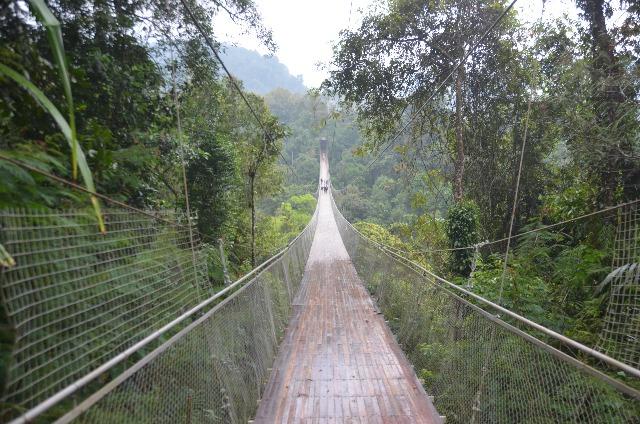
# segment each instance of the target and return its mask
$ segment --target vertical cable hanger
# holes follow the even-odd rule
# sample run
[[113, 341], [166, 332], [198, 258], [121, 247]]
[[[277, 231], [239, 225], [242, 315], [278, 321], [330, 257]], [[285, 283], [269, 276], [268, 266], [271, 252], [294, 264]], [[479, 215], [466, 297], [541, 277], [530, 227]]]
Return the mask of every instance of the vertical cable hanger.
[[176, 61], [174, 57], [174, 51], [172, 47], [171, 53], [172, 59], [172, 94], [177, 125], [178, 137], [178, 149], [180, 156], [181, 168], [182, 174], [183, 190], [185, 198], [185, 203], [190, 244], [194, 277], [196, 288], [199, 292], [200, 286], [198, 279], [198, 274], [194, 240], [192, 220], [186, 171], [186, 161], [185, 157], [183, 135], [181, 121], [179, 101], [177, 92], [176, 75]]
[[[497, 304], [501, 306], [503, 298], [504, 287], [508, 265], [508, 260], [511, 246], [511, 242], [517, 207], [519, 196], [519, 191], [523, 166], [524, 154], [525, 154], [533, 97], [535, 95], [536, 85], [534, 80], [531, 84], [524, 124], [524, 131], [521, 151], [519, 157], [518, 169], [513, 199], [507, 243], [501, 276]], [[476, 416], [481, 410], [481, 396], [484, 389], [486, 377], [489, 371], [489, 357], [492, 356], [495, 350], [494, 346], [496, 334], [494, 326], [491, 332], [488, 349], [482, 369], [480, 381], [474, 402], [472, 418], [471, 422], [475, 424]]]

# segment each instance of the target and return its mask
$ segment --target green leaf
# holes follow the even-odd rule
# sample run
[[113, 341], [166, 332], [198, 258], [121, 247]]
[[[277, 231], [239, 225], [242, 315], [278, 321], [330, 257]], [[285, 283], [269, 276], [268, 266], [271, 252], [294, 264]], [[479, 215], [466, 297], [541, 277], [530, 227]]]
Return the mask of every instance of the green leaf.
[[15, 81], [33, 97], [54, 120], [58, 126], [60, 130], [67, 140], [71, 143], [71, 130], [69, 125], [66, 120], [54, 104], [47, 98], [45, 94], [30, 81], [16, 71], [1, 63], [0, 64], [0, 74], [3, 74]]
[[[74, 143], [70, 126], [60, 112], [41, 90], [19, 73], [3, 64], [0, 63], [0, 74], [3, 74], [12, 79], [28, 92], [52, 117], [58, 126], [70, 146], [73, 148]], [[86, 188], [92, 193], [96, 192], [95, 186], [90, 169], [83, 151], [78, 145], [77, 148], [77, 163]], [[97, 198], [91, 194], [91, 199], [101, 232], [107, 232], [102, 218], [100, 203]]]
[[46, 28], [50, 46], [56, 63], [64, 90], [68, 108], [72, 158], [72, 174], [74, 179], [77, 179], [79, 144], [77, 139], [74, 108], [71, 87], [71, 79], [68, 70], [61, 30], [59, 22], [52, 13], [43, 0], [29, 0], [31, 6], [38, 19]]

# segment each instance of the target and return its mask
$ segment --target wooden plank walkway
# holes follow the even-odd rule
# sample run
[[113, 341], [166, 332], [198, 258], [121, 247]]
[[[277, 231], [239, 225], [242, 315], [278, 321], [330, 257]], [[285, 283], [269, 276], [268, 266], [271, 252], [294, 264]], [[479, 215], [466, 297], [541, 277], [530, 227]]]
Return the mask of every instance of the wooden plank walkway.
[[[371, 299], [358, 277], [340, 237], [333, 215], [329, 195], [321, 192], [319, 196], [319, 220], [300, 292], [294, 306], [294, 312], [255, 419], [255, 423], [438, 423], [442, 422], [381, 316], [376, 313]], [[321, 163], [321, 175], [328, 176], [326, 158]]]

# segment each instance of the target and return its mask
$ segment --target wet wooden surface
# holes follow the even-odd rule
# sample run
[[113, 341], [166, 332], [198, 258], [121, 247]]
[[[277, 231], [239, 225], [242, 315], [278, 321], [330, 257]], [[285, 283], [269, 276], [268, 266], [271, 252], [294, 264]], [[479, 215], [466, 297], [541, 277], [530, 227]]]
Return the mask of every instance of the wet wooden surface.
[[[376, 313], [371, 299], [360, 281], [341, 240], [333, 215], [329, 195], [321, 192], [319, 199], [319, 220], [300, 292], [294, 304], [294, 312], [257, 413], [255, 423], [438, 423], [440, 419], [382, 317]], [[321, 175], [328, 176], [326, 160], [321, 165]]]

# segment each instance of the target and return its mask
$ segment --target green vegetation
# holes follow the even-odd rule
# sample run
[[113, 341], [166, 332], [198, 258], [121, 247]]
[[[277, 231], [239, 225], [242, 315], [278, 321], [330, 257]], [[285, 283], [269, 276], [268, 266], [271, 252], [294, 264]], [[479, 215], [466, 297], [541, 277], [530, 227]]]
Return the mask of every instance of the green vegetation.
[[[633, 1], [577, 0], [580, 19], [574, 22], [565, 17], [528, 24], [512, 9], [485, 39], [480, 37], [504, 11], [508, 2], [448, 0], [436, 3], [423, 0], [384, 1], [386, 7], [368, 12], [359, 28], [342, 32], [334, 53], [331, 77], [322, 85], [325, 93], [341, 97], [340, 108], [354, 110], [363, 139], [356, 150], [371, 159], [383, 154], [369, 169], [362, 167], [358, 178], [368, 181], [335, 197], [348, 220], [365, 220], [382, 224], [405, 245], [399, 249], [419, 253], [438, 273], [593, 347], [598, 344], [612, 287], [600, 284], [611, 270], [611, 262], [623, 253], [612, 248], [623, 209], [528, 234], [513, 241], [503, 279], [506, 242], [447, 252], [431, 251], [472, 246], [482, 241], [503, 239], [509, 232], [520, 154], [523, 149], [523, 163], [513, 234], [576, 218], [591, 211], [640, 198], [640, 127], [637, 104], [640, 8]], [[402, 214], [394, 211], [398, 192], [404, 197]], [[359, 200], [359, 192], [366, 192], [366, 201]], [[406, 129], [398, 138], [393, 138], [404, 125]], [[629, 257], [630, 264], [640, 258]]]
[[[342, 31], [334, 52], [331, 76], [320, 89], [307, 91], [277, 60], [229, 46], [224, 57], [246, 83], [241, 95], [220, 69], [179, 0], [122, 2], [106, 0], [31, 1], [10, 3], [0, 14], [0, 155], [43, 171], [33, 173], [11, 161], [0, 160], [0, 209], [57, 210], [87, 210], [95, 220], [78, 231], [65, 219], [61, 220], [79, 234], [103, 232], [138, 274], [147, 271], [128, 255], [137, 244], [109, 234], [115, 223], [95, 197], [56, 182], [41, 173], [81, 183], [86, 188], [143, 210], [171, 210], [182, 224], [188, 200], [202, 247], [193, 257], [186, 234], [154, 240], [157, 255], [143, 247], [136, 258], [167, 268], [179, 260], [177, 275], [182, 275], [195, 260], [207, 262], [206, 295], [222, 287], [222, 262], [216, 246], [221, 239], [233, 279], [285, 247], [308, 223], [315, 208], [320, 137], [328, 140], [332, 182], [338, 207], [360, 232], [459, 284], [589, 346], [602, 346], [607, 310], [614, 289], [609, 277], [612, 263], [639, 264], [638, 251], [614, 246], [624, 209], [574, 220], [582, 215], [640, 197], [640, 124], [638, 112], [640, 35], [640, 7], [633, 1], [575, 0], [581, 17], [575, 22], [567, 18], [528, 24], [512, 9], [487, 37], [480, 36], [505, 12], [506, 0], [387, 0], [366, 14], [360, 28]], [[380, 263], [357, 265], [373, 274], [366, 280], [426, 384], [434, 388], [443, 377], [433, 371], [446, 359], [461, 366], [474, 353], [462, 335], [442, 326], [442, 334], [418, 334], [419, 324], [453, 318], [475, 345], [490, 335], [486, 329], [474, 332], [474, 310], [443, 313], [439, 307], [448, 300], [415, 291], [405, 274], [389, 279]], [[212, 21], [217, 13], [229, 13], [274, 52], [274, 44], [252, 0], [189, 0], [204, 31], [213, 36]], [[8, 353], [16, 345], [15, 311], [0, 309], [0, 386], [4, 386]], [[514, 240], [507, 255], [505, 242], [483, 245], [483, 240], [503, 240], [509, 233], [521, 151], [523, 160], [512, 233], [536, 230]], [[288, 306], [282, 275], [273, 276], [273, 303], [282, 326]], [[101, 264], [104, 258], [93, 240], [77, 252], [89, 264]], [[536, 355], [508, 339], [499, 348], [516, 352], [525, 364]], [[516, 412], [497, 409], [488, 421], [505, 421], [526, 415], [526, 405]], [[547, 404], [560, 394], [577, 403], [575, 395], [547, 387], [540, 395]], [[190, 299], [159, 315], [165, 321], [201, 299]], [[242, 328], [265, 323], [240, 311], [237, 318]], [[16, 263], [0, 243], [0, 266], [10, 269]], [[560, 420], [571, 415], [542, 413], [531, 421]], [[517, 367], [521, 373], [503, 387], [515, 386], [531, 368]], [[241, 357], [242, 346], [228, 345], [225, 355]], [[255, 403], [240, 392], [232, 394], [247, 402], [247, 420]], [[603, 395], [601, 401], [607, 408], [618, 400]], [[96, 285], [110, 278], [110, 269], [94, 281]], [[558, 388], [570, 392], [571, 382], [560, 381]], [[458, 406], [453, 399], [447, 407], [453, 416]], [[144, 280], [135, 279], [135, 288], [144, 291]], [[260, 119], [259, 124], [245, 103], [245, 98]], [[627, 241], [637, 243], [637, 227]], [[129, 300], [128, 288], [118, 295]]]
[[[0, 233], [0, 263], [10, 269], [3, 276], [3, 303], [0, 309], [0, 393], [7, 402], [0, 408], [1, 422], [58, 390], [199, 302], [222, 287], [223, 275], [217, 244], [222, 238], [232, 280], [237, 278], [285, 246], [306, 226], [316, 206], [313, 196], [284, 196], [268, 215], [257, 204], [283, 191], [285, 167], [279, 163], [287, 130], [260, 96], [242, 91], [261, 121], [257, 122], [232, 83], [225, 77], [179, 1], [160, 2], [62, 1], [10, 2], [0, 15], [0, 155], [18, 162], [0, 161], [0, 209], [24, 218], [2, 217], [2, 227], [44, 226], [43, 244], [24, 246], [24, 253], [41, 249], [29, 259], [55, 262], [55, 275], [42, 279], [43, 270], [21, 258], [16, 274], [9, 274], [14, 263], [4, 244], [10, 238], [15, 253], [17, 233]], [[190, 2], [204, 30], [212, 34], [211, 17], [220, 11], [231, 14], [273, 50], [273, 43], [252, 2], [241, 0]], [[176, 222], [175, 226], [135, 212], [125, 213], [111, 202], [101, 211], [99, 202], [92, 196], [50, 179], [43, 172], [74, 182], [79, 175], [87, 189]], [[197, 222], [196, 249], [193, 253], [184, 215], [186, 208], [185, 179], [191, 211]], [[26, 285], [19, 294], [5, 290], [4, 281], [42, 286], [41, 298], [32, 298]], [[56, 320], [43, 318], [34, 332], [23, 325], [34, 314], [48, 317], [57, 310]], [[34, 367], [31, 356], [49, 352], [57, 345], [52, 361]], [[40, 381], [47, 391], [37, 393], [26, 385]], [[43, 420], [60, 415], [69, 405], [63, 404]], [[136, 361], [156, 345], [151, 345], [130, 359]], [[103, 377], [110, 379], [123, 370], [122, 365]], [[42, 172], [32, 172], [20, 166], [21, 162]], [[201, 287], [194, 289], [196, 267]], [[82, 286], [70, 286], [77, 278], [84, 282]], [[24, 366], [31, 376], [21, 380]], [[64, 210], [68, 215], [55, 214], [53, 210]], [[90, 327], [98, 317], [101, 326]], [[87, 221], [86, 208], [94, 218]], [[24, 237], [36, 237], [35, 230]], [[8, 394], [6, 384], [14, 384]]]
[[[223, 238], [234, 268], [240, 272], [250, 268], [252, 255], [262, 257], [285, 243], [281, 239], [278, 246], [261, 246], [261, 252], [254, 252], [252, 238], [252, 213], [255, 201], [281, 191], [283, 168], [278, 164], [285, 128], [271, 113], [261, 97], [245, 93], [270, 135], [268, 140], [235, 89], [220, 74], [218, 66], [178, 2], [139, 2], [126, 7], [110, 2], [91, 3], [92, 13], [86, 13], [78, 2], [57, 1], [47, 7], [42, 1], [34, 1], [31, 9], [18, 2], [10, 4], [0, 19], [0, 35], [3, 41], [0, 51], [2, 98], [0, 105], [0, 147], [3, 155], [70, 180], [75, 180], [77, 162], [87, 187], [135, 207], [184, 210], [185, 202], [182, 175], [183, 160], [193, 215], [198, 216], [198, 230], [210, 242]], [[0, 207], [61, 208], [84, 208], [85, 195], [7, 162], [0, 160]], [[267, 47], [273, 49], [270, 34], [261, 24], [255, 8], [251, 2], [229, 0], [193, 5], [202, 18], [213, 15], [222, 6], [262, 39]], [[164, 30], [175, 26], [177, 32], [169, 37]], [[40, 103], [45, 109], [33, 107]]]

